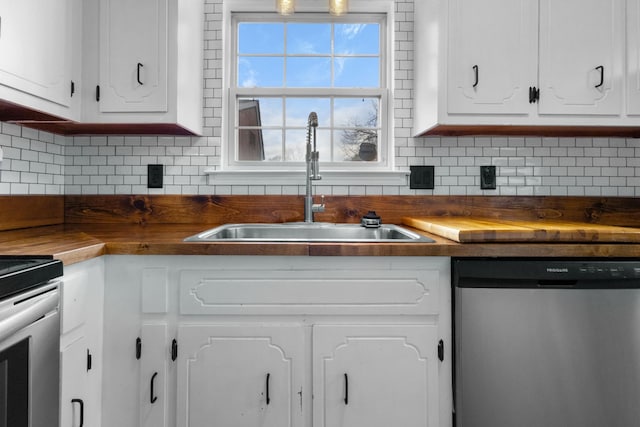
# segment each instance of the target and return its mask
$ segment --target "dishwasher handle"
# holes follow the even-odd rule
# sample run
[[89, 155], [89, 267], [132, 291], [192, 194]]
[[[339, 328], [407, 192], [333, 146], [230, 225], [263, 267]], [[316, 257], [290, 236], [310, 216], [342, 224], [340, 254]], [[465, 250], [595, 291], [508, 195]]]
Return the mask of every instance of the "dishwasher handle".
[[0, 322], [0, 342], [5, 340], [17, 332], [33, 323], [58, 307], [59, 297], [57, 290], [45, 296], [32, 304], [28, 307], [21, 310], [5, 319]]
[[537, 283], [540, 288], [574, 288], [578, 286], [578, 280], [538, 280]]

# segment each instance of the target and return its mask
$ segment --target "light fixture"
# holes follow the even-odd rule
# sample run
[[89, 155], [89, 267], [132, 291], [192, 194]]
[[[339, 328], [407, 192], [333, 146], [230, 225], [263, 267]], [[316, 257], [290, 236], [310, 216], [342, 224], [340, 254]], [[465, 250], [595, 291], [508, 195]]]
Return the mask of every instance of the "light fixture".
[[288, 15], [294, 13], [295, 9], [295, 0], [276, 0], [276, 8], [278, 13], [282, 15]]
[[338, 16], [342, 15], [348, 12], [348, 0], [329, 0], [329, 11], [331, 15]]

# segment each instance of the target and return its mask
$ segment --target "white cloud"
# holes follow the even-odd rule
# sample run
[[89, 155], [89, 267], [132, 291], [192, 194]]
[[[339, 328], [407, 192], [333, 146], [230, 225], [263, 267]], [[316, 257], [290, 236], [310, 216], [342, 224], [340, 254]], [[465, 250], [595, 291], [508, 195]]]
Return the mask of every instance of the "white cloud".
[[358, 23], [360, 24], [352, 24], [342, 25], [341, 28], [342, 35], [349, 39], [352, 39], [356, 37], [366, 28], [366, 24]]

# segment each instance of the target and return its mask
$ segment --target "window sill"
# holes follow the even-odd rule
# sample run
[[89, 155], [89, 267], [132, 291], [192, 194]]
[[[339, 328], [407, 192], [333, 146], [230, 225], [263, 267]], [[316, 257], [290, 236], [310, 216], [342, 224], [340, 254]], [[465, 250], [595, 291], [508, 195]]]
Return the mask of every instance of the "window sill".
[[[305, 186], [305, 171], [281, 171], [227, 170], [207, 169], [203, 172], [208, 175], [210, 185], [292, 185]], [[326, 170], [321, 172], [322, 180], [313, 182], [317, 185], [340, 186], [376, 186], [391, 185], [404, 186], [408, 185], [409, 171], [338, 171]]]

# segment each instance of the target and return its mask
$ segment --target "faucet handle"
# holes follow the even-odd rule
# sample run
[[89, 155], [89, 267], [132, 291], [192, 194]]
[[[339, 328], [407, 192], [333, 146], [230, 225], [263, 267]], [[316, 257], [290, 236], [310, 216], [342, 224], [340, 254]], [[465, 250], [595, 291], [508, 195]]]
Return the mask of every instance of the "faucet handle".
[[325, 210], [325, 196], [323, 195], [321, 195], [321, 203], [319, 204], [313, 204], [312, 207], [312, 212], [324, 212]]

